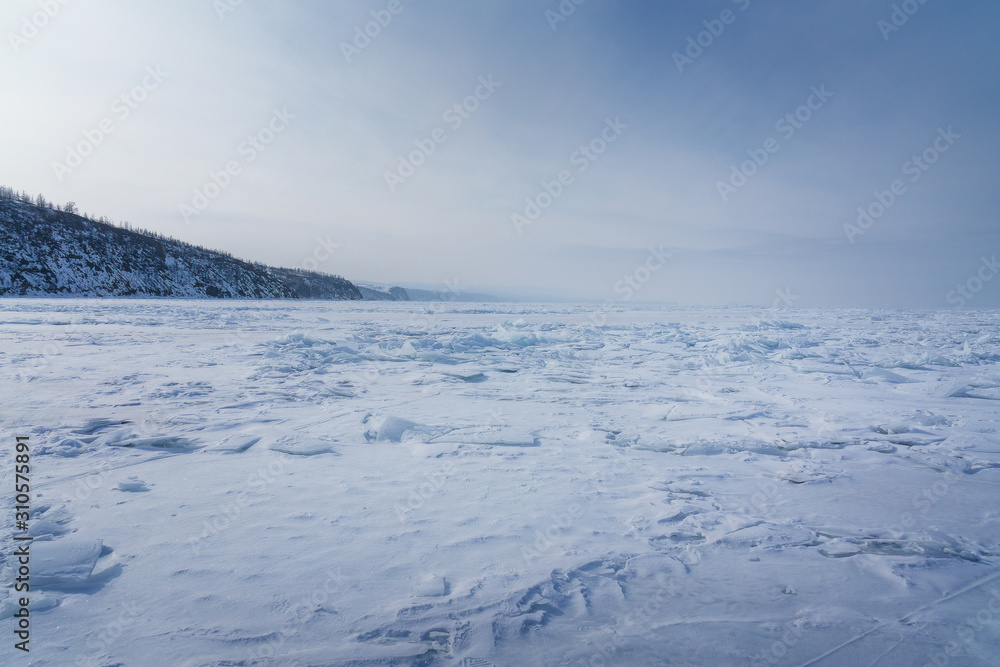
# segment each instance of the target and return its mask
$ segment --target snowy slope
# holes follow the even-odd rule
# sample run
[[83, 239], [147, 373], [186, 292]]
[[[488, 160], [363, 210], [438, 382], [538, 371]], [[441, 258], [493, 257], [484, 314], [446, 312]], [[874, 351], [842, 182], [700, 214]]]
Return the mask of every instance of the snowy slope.
[[[855, 311], [621, 310], [595, 328], [586, 306], [449, 305], [433, 315], [415, 304], [343, 302], [218, 302], [8, 299], [0, 302], [0, 431], [31, 437], [37, 506], [32, 520], [43, 576], [32, 602], [32, 665], [997, 665], [1000, 652], [1000, 314], [993, 312], [916, 313]], [[0, 457], [1, 488], [10, 489], [11, 446]], [[14, 516], [6, 499], [0, 517], [7, 546]], [[0, 664], [15, 664], [10, 637], [0, 644]], [[0, 592], [0, 617], [13, 612], [9, 587]], [[12, 561], [5, 546], [3, 581], [10, 582]]]
[[155, 237], [96, 222], [73, 214], [8, 199], [0, 199], [0, 295], [38, 296], [43, 295], [83, 296], [150, 296], [173, 297], [362, 299], [361, 293], [348, 281], [337, 277], [247, 263], [226, 255], [167, 239]]

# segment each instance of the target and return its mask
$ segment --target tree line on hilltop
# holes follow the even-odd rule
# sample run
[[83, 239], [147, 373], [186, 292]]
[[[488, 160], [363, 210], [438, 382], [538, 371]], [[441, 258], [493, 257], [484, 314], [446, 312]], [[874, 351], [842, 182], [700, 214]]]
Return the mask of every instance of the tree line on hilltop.
[[[105, 216], [96, 218], [89, 214], [79, 212], [76, 202], [70, 201], [61, 206], [47, 199], [41, 194], [33, 197], [26, 191], [20, 191], [8, 186], [0, 185], [0, 201], [17, 202], [50, 210], [62, 212], [78, 216], [91, 222], [98, 223], [114, 227], [133, 233], [180, 245], [193, 250], [207, 252], [244, 262], [265, 271], [271, 267], [259, 262], [242, 260], [223, 250], [209, 248], [190, 243], [147, 229], [133, 226], [129, 221], [114, 222]], [[306, 273], [317, 274], [342, 280], [346, 280], [343, 276], [312, 270], [296, 269]]]

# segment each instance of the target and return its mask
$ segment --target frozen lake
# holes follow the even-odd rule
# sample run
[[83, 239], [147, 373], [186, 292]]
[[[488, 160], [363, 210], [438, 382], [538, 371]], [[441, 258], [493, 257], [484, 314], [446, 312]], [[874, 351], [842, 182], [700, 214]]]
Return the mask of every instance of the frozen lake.
[[[7, 299], [0, 301], [3, 564], [0, 625], [13, 628], [13, 445], [15, 436], [30, 436], [32, 485], [31, 664], [37, 665], [770, 665], [1000, 665], [1000, 313], [992, 311], [923, 312], [641, 308], [594, 312], [594, 306], [558, 305]], [[0, 661], [24, 660], [5, 631]]]

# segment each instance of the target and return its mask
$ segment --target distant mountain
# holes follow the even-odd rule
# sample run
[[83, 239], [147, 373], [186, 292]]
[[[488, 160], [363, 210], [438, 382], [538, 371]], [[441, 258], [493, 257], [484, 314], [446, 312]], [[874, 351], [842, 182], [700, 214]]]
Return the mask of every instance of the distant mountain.
[[407, 290], [401, 287], [393, 287], [375, 284], [365, 283], [355, 283], [365, 300], [382, 300], [405, 301], [411, 300]]
[[[66, 210], [55, 209], [40, 197], [36, 204], [6, 188], [0, 188], [0, 296], [38, 296], [45, 295], [90, 297], [139, 296], [195, 298], [204, 297], [270, 299], [290, 298], [356, 300], [381, 297], [365, 296], [353, 283], [341, 277], [300, 270], [270, 267], [237, 259], [226, 253], [207, 249], [147, 232], [134, 231], [74, 214], [71, 203]], [[395, 298], [407, 299], [404, 289], [396, 288]]]
[[500, 297], [490, 294], [450, 290], [432, 290], [407, 287], [406, 290], [411, 301], [445, 301], [486, 303], [491, 302], [501, 302], [505, 300]]
[[413, 284], [405, 287], [369, 282], [355, 282], [355, 284], [362, 293], [365, 299], [376, 300], [436, 301], [453, 302], [474, 302], [478, 303], [491, 302], [503, 302], [503, 298], [490, 294], [475, 292], [471, 292], [448, 285], [443, 289], [429, 289]]

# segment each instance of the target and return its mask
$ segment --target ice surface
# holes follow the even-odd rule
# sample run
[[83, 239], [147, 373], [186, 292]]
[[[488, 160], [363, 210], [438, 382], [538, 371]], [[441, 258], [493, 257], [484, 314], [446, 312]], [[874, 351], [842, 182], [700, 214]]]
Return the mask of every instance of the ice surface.
[[80, 541], [66, 539], [52, 542], [34, 542], [31, 547], [31, 583], [38, 587], [54, 586], [63, 584], [76, 585], [85, 583], [89, 580], [103, 549], [101, 540]]
[[131, 476], [126, 479], [122, 480], [117, 483], [117, 488], [119, 491], [130, 492], [144, 492], [149, 490], [149, 489], [145, 482], [136, 476]]
[[529, 447], [540, 446], [540, 441], [534, 434], [513, 428], [504, 428], [484, 429], [472, 428], [470, 429], [456, 429], [446, 434], [430, 439], [430, 442], [445, 443], [463, 443], [493, 446]]
[[[0, 301], [0, 431], [29, 436], [32, 449], [32, 660], [45, 664], [175, 665], [996, 665], [1000, 647], [1000, 485], [1000, 314], [991, 311], [931, 312], [612, 308], [598, 327], [590, 306], [444, 304], [433, 312], [415, 303], [248, 302], [17, 299]], [[0, 620], [17, 611], [10, 585], [0, 589]], [[0, 551], [3, 580], [11, 583], [16, 560]], [[9, 542], [14, 509], [5, 501], [0, 516]], [[3, 447], [0, 476], [13, 471], [12, 447]], [[0, 665], [19, 659], [7, 640], [0, 647]]]
[[89, 450], [87, 444], [76, 438], [67, 438], [52, 446], [43, 448], [39, 453], [48, 454], [65, 457], [73, 457], [78, 456]]
[[270, 450], [287, 454], [299, 456], [313, 456], [319, 454], [332, 453], [332, 444], [320, 441], [302, 441], [290, 436], [283, 436], [269, 446]]
[[438, 597], [446, 595], [447, 591], [447, 585], [446, 580], [442, 577], [431, 574], [423, 576], [413, 587], [414, 595], [421, 597]]
[[260, 435], [256, 435], [245, 433], [242, 433], [229, 436], [210, 448], [213, 451], [236, 453], [241, 453], [258, 443], [261, 439]]
[[409, 433], [415, 433], [427, 430], [425, 426], [421, 425], [409, 420], [397, 417], [391, 416], [384, 420], [382, 424], [378, 427], [376, 440], [398, 443]]

